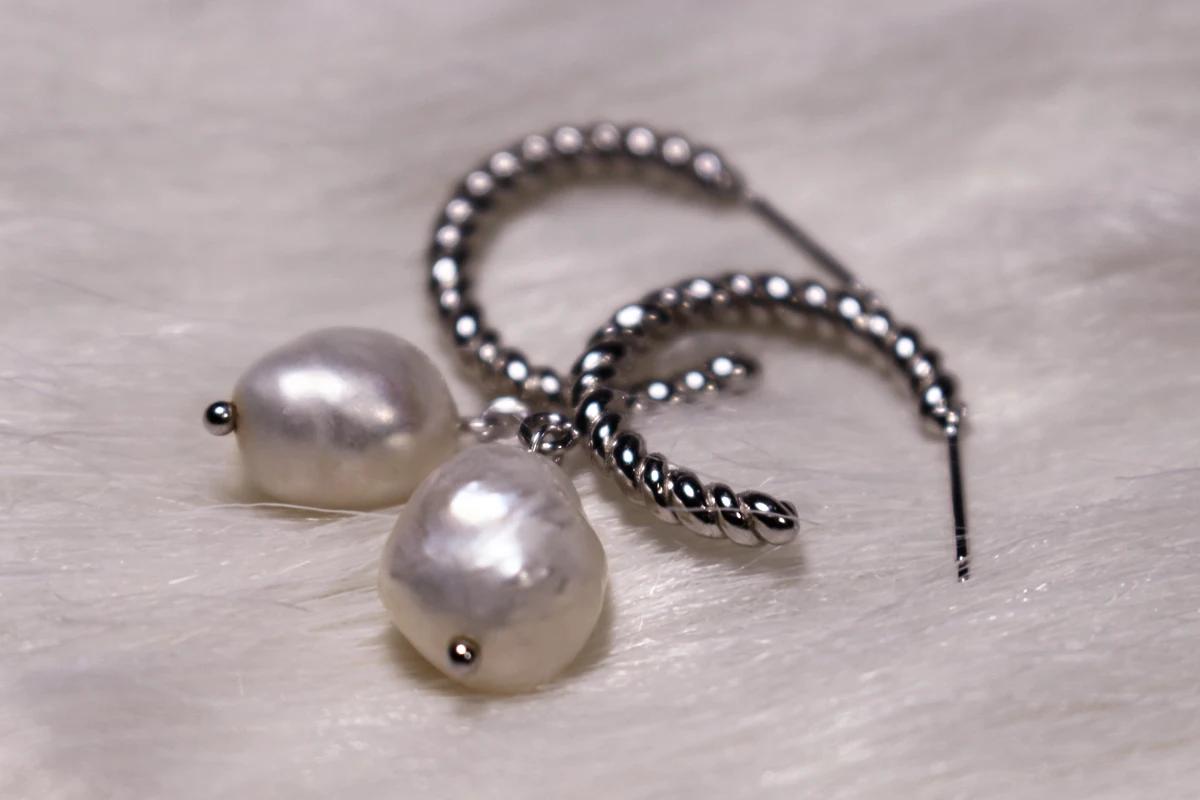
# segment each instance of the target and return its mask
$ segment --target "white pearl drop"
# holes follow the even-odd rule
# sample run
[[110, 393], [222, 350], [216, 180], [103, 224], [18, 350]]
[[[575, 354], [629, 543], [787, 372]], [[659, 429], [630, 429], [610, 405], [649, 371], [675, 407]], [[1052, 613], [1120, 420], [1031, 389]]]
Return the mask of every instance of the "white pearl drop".
[[307, 334], [265, 355], [247, 370], [235, 387], [236, 433], [248, 480], [273, 497], [289, 503], [330, 508], [368, 508], [403, 502], [433, 468], [456, 451], [460, 422], [454, 401], [438, 369], [419, 349], [397, 337], [381, 331], [353, 328], [331, 328]]
[[[605, 598], [607, 557], [582, 510], [578, 495], [568, 476], [549, 459], [506, 444], [481, 445], [458, 454], [433, 472], [404, 507], [384, 550], [379, 577], [380, 596], [395, 626], [424, 657], [451, 678], [475, 689], [496, 692], [525, 692], [553, 678], [577, 657], [598, 621]], [[477, 646], [474, 662], [462, 665], [451, 651], [462, 640]]]

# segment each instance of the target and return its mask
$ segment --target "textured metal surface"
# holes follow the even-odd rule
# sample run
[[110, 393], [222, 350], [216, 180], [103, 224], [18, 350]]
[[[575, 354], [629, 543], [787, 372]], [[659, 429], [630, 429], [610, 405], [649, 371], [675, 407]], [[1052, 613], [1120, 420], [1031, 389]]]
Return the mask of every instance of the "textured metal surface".
[[[621, 125], [599, 122], [583, 126], [565, 125], [544, 133], [533, 134], [487, 157], [461, 180], [437, 217], [428, 250], [429, 283], [432, 299], [465, 362], [474, 366], [499, 394], [510, 394], [540, 405], [558, 406], [564, 403], [564, 380], [552, 366], [538, 364], [489, 325], [468, 272], [477, 260], [475, 247], [480, 225], [520, 195], [552, 187], [566, 179], [578, 180], [601, 171], [625, 170], [620, 174], [641, 176], [666, 174], [724, 204], [742, 208], [758, 216], [841, 281], [852, 284], [854, 276], [808, 234], [760, 196], [746, 189], [740, 177], [713, 148], [696, 144], [678, 133], [660, 133], [643, 124]], [[649, 334], [666, 322], [663, 305], [631, 305], [616, 314], [613, 321], [623, 332]], [[702, 279], [681, 287], [678, 301], [683, 308], [701, 307], [719, 312], [724, 304], [736, 301], [739, 284], [714, 299], [715, 286]], [[614, 332], [601, 329], [594, 338], [607, 338]]]
[[[733, 318], [754, 319], [753, 309], [767, 313], [756, 318], [794, 324], [798, 318], [831, 323], [853, 337], [866, 342], [891, 363], [907, 381], [918, 410], [942, 430], [951, 444], [952, 492], [959, 578], [967, 578], [966, 526], [959, 466], [954, 449], [965, 407], [957, 400], [955, 379], [939, 366], [939, 358], [911, 327], [896, 327], [889, 312], [867, 289], [833, 289], [811, 280], [798, 283], [777, 273], [749, 277], [737, 273], [715, 278], [693, 278], [649, 294], [641, 303], [625, 306], [601, 327], [572, 369], [575, 422], [587, 437], [596, 459], [626, 494], [671, 513], [659, 515], [708, 538], [726, 537], [739, 545], [784, 544], [794, 539], [800, 527], [794, 506], [759, 491], [734, 492], [724, 483], [703, 484], [690, 470], [657, 459], [650, 464], [654, 483], [647, 487], [646, 446], [641, 437], [627, 431], [627, 418], [607, 410], [621, 392], [622, 376], [646, 347], [644, 321], [653, 318], [658, 335], [694, 330], [699, 325]], [[638, 390], [632, 406], [637, 410], [674, 401], [689, 393], [702, 393], [747, 380], [756, 367], [725, 356], [715, 358], [705, 369], [686, 372], [672, 382], [654, 381]]]

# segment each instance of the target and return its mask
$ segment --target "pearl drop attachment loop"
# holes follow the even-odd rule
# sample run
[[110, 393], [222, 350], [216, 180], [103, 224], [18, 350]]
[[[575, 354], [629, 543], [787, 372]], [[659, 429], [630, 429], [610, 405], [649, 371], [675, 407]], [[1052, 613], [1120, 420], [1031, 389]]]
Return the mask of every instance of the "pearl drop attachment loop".
[[551, 457], [556, 462], [560, 461], [566, 450], [573, 446], [579, 437], [579, 431], [565, 416], [557, 412], [540, 412], [527, 417], [521, 424], [518, 433], [521, 442], [532, 452]]
[[528, 417], [530, 413], [528, 404], [517, 398], [510, 396], [501, 396], [491, 401], [476, 417], [464, 420], [465, 427], [481, 442], [488, 442], [513, 435]]

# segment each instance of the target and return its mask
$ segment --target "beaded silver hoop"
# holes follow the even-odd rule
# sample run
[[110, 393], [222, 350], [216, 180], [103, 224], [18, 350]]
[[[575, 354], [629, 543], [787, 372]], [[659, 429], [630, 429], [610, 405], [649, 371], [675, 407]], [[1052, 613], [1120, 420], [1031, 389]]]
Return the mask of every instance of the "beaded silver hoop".
[[[695, 144], [680, 134], [663, 134], [641, 124], [619, 126], [608, 121], [585, 126], [564, 125], [544, 134], [531, 134], [511, 146], [494, 153], [462, 179], [436, 219], [428, 253], [431, 296], [464, 361], [479, 368], [498, 394], [516, 396], [535, 406], [561, 407], [566, 399], [567, 380], [553, 367], [533, 363], [523, 352], [506, 344], [500, 333], [489, 325], [468, 276], [480, 220], [495, 212], [500, 204], [539, 185], [538, 179], [552, 174], [569, 177], [586, 175], [589, 168], [612, 166], [632, 167], [634, 175], [675, 175], [682, 183], [724, 205], [742, 207], [756, 215], [844, 285], [856, 284], [853, 274], [814, 239], [762, 197], [750, 191], [737, 173], [714, 148]], [[748, 357], [731, 355], [731, 380], [754, 370], [756, 364]]]

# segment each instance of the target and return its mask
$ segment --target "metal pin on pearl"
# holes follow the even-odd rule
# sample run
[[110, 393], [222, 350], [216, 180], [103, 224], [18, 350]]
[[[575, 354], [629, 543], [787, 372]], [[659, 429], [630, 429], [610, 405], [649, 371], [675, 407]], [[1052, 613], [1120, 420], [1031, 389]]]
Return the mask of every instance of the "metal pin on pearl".
[[468, 670], [478, 666], [479, 656], [479, 650], [477, 645], [468, 639], [460, 637], [452, 640], [448, 652], [448, 657], [452, 666], [461, 670]]

